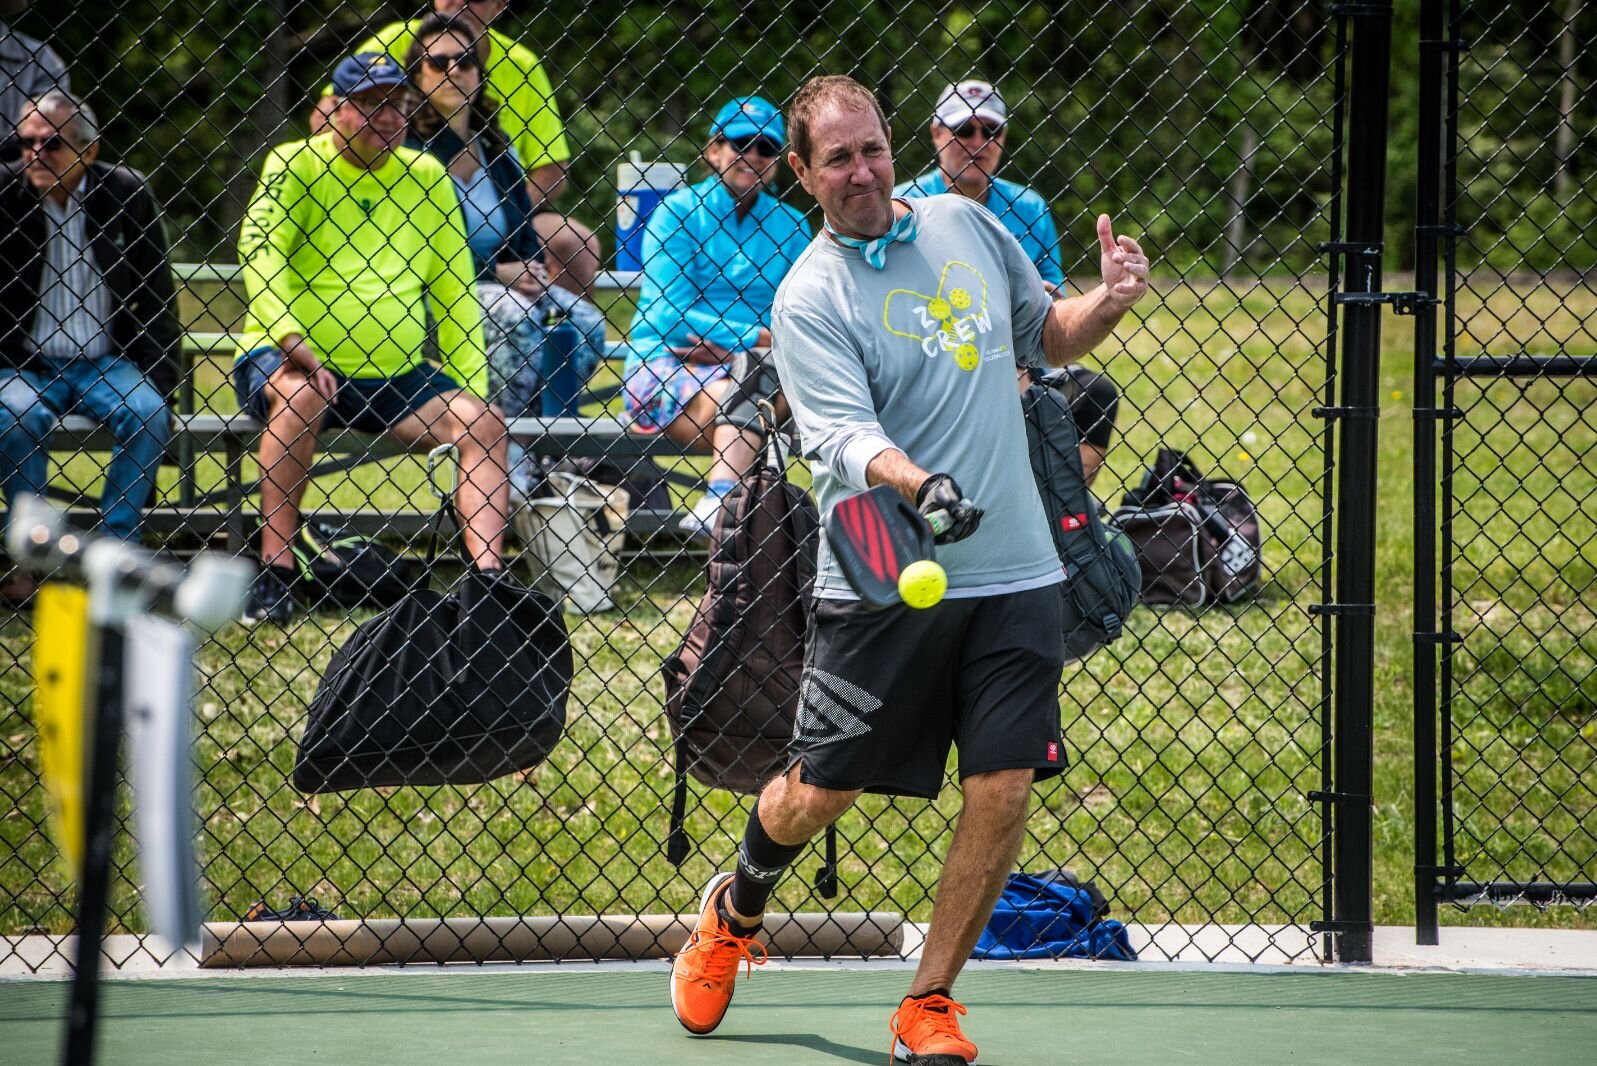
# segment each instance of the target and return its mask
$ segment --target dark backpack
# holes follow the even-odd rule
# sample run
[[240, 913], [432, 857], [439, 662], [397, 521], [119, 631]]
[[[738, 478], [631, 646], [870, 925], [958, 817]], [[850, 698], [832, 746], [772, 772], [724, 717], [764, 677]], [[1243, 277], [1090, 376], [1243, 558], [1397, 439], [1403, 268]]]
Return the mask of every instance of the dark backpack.
[[331, 792], [364, 787], [479, 783], [540, 764], [561, 736], [573, 671], [572, 654], [561, 613], [548, 596], [520, 584], [508, 571], [487, 575], [468, 566], [447, 595], [426, 587], [415, 589], [393, 606], [362, 624], [334, 656], [310, 707], [293, 774], [294, 786], [305, 792]]
[[[816, 565], [819, 524], [817, 509], [807, 492], [787, 480], [779, 450], [773, 443], [765, 462], [755, 464], [726, 498], [716, 518], [707, 570], [707, 590], [679, 649], [662, 663], [668, 720], [675, 742], [677, 780], [666, 856], [679, 866], [689, 849], [684, 827], [688, 776], [705, 785], [751, 794], [785, 767], [796, 716]], [[828, 836], [828, 872], [835, 867], [835, 842]]]
[[1080, 436], [1066, 397], [1035, 374], [1022, 397], [1032, 468], [1056, 548], [1066, 576], [1063, 587], [1066, 654], [1069, 659], [1077, 659], [1118, 638], [1137, 600], [1141, 579], [1137, 561], [1129, 543], [1106, 528], [1100, 516], [1100, 505], [1087, 486], [1079, 455]]
[[1260, 582], [1262, 534], [1257, 510], [1239, 483], [1202, 476], [1184, 452], [1162, 448], [1137, 489], [1129, 491], [1111, 519], [1133, 542], [1143, 571], [1142, 599], [1151, 604], [1194, 606], [1233, 602], [1252, 592]]

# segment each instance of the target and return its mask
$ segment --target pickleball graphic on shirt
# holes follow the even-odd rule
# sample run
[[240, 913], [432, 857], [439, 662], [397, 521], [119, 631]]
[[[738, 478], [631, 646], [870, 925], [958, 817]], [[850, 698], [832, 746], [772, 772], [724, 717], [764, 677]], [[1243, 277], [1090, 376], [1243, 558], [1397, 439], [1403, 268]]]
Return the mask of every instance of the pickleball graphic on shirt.
[[889, 293], [884, 303], [884, 325], [889, 333], [915, 341], [929, 359], [947, 353], [962, 370], [973, 371], [988, 353], [982, 351], [980, 341], [993, 327], [987, 304], [987, 287], [984, 277], [973, 267], [960, 261], [950, 261], [944, 267], [937, 292], [929, 295], [906, 289], [895, 289]]

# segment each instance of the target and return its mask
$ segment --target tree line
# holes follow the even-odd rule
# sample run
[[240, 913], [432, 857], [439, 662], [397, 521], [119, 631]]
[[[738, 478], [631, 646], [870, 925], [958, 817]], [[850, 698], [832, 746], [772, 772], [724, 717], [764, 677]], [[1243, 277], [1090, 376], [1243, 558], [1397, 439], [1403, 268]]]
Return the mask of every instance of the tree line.
[[[1146, 236], [1168, 272], [1310, 272], [1323, 258], [1314, 246], [1329, 237], [1337, 33], [1328, 5], [1289, 0], [1151, 0], [1111, 5], [1089, 0], [961, 2], [805, 0], [770, 6], [741, 0], [672, 1], [618, 5], [513, 5], [500, 28], [539, 53], [553, 82], [575, 155], [563, 208], [597, 227], [609, 247], [617, 163], [632, 153], [689, 163], [703, 150], [709, 113], [730, 96], [757, 92], [781, 104], [814, 73], [849, 73], [879, 92], [893, 128], [901, 179], [931, 167], [926, 128], [937, 94], [948, 81], [979, 74], [996, 82], [1013, 109], [1005, 176], [1032, 184], [1051, 199], [1064, 233], [1067, 272], [1095, 274], [1089, 216], [1106, 209]], [[358, 0], [141, 0], [119, 5], [78, 5], [65, 17], [36, 6], [16, 28], [52, 42], [101, 116], [106, 154], [144, 170], [168, 206], [171, 232], [183, 258], [230, 259], [236, 225], [266, 147], [304, 134], [307, 112], [337, 57], [379, 24], [420, 13], [425, 0], [405, 5]], [[1506, 269], [1589, 269], [1597, 264], [1591, 111], [1585, 102], [1595, 60], [1587, 48], [1597, 17], [1584, 0], [1557, 0], [1529, 11], [1470, 3], [1457, 30], [1471, 44], [1460, 65], [1460, 218], [1472, 231], [1464, 256]], [[1410, 263], [1416, 176], [1419, 31], [1414, 4], [1397, 4], [1394, 21], [1388, 181], [1390, 265]], [[809, 201], [787, 176], [783, 194], [806, 209]]]

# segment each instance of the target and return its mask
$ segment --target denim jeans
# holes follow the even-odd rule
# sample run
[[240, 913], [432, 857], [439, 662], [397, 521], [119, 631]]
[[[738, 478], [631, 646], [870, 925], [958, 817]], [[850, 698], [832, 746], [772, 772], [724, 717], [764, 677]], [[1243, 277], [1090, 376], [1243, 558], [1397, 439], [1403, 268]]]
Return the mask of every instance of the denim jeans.
[[108, 426], [116, 442], [105, 475], [101, 501], [102, 529], [107, 533], [127, 540], [137, 538], [142, 510], [151, 498], [160, 462], [171, 435], [170, 419], [163, 397], [134, 364], [118, 355], [59, 358], [39, 356], [31, 369], [0, 368], [0, 473], [8, 506], [21, 491], [43, 495], [48, 475], [49, 439], [60, 418], [75, 414], [90, 417]]

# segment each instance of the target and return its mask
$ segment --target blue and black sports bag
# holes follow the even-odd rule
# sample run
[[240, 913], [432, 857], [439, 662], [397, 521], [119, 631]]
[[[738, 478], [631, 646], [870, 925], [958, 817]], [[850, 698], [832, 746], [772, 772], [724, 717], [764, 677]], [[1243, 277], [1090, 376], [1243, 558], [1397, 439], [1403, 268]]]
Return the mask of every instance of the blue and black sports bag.
[[1064, 635], [1067, 661], [1083, 658], [1118, 638], [1137, 600], [1142, 578], [1134, 550], [1124, 536], [1106, 526], [1100, 516], [1100, 505], [1088, 487], [1079, 454], [1080, 435], [1066, 397], [1035, 372], [1022, 398], [1032, 469], [1063, 570]]
[[1110, 905], [1092, 882], [1081, 883], [1069, 870], [1057, 870], [1042, 874], [1012, 873], [971, 956], [980, 960], [999, 960], [1081, 958], [1135, 961], [1137, 957], [1123, 923], [1106, 917]]

